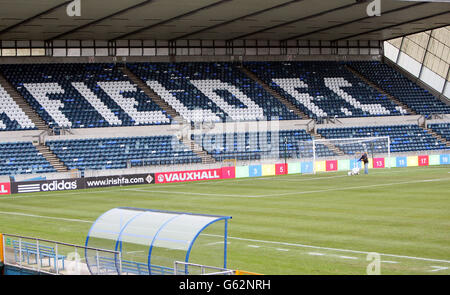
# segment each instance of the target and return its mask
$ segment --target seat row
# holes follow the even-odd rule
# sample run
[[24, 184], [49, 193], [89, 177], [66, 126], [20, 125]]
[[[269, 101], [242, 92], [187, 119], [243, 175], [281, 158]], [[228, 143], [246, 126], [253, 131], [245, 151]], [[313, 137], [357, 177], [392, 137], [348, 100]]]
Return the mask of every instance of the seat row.
[[8, 175], [27, 174], [42, 173], [57, 172], [44, 157], [39, 152], [33, 145], [31, 142], [15, 142], [11, 143], [0, 143], [0, 175]]
[[191, 163], [201, 163], [201, 159], [174, 136], [152, 136], [148, 137], [107, 138], [93, 139], [61, 140], [46, 141], [46, 144], [64, 163], [69, 169], [77, 169], [83, 171], [87, 169], [112, 169], [146, 165], [161, 165]]

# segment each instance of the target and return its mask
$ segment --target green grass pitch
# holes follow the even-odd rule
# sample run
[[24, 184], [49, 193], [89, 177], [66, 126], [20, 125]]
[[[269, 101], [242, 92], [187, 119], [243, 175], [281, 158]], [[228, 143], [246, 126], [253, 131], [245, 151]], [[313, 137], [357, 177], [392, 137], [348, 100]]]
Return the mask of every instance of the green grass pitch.
[[345, 172], [325, 173], [314, 175], [291, 175], [172, 184], [132, 186], [63, 192], [26, 194], [0, 197], [0, 232], [42, 238], [83, 245], [93, 221], [107, 210], [121, 206], [233, 216], [229, 224], [228, 268], [266, 274], [365, 274], [368, 265], [367, 254], [374, 251], [381, 255], [381, 274], [450, 274], [450, 166], [444, 166], [370, 170], [370, 175], [347, 176]]

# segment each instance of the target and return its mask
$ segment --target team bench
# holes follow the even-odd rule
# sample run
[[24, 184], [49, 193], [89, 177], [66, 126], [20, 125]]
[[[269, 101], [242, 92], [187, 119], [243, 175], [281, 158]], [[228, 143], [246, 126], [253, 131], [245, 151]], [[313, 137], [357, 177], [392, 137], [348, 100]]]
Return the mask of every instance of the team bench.
[[[22, 241], [20, 246], [19, 240], [12, 240], [14, 250], [15, 260], [17, 262], [19, 261], [20, 251], [22, 254], [22, 260], [20, 261], [25, 261], [25, 257], [28, 264], [38, 264], [38, 256], [42, 267], [42, 264], [43, 259], [48, 259], [48, 266], [51, 267], [51, 259], [55, 260], [54, 261], [54, 266], [56, 270], [57, 264], [61, 259], [62, 263], [62, 267], [61, 270], [64, 270], [64, 263], [66, 256], [60, 254], [56, 255], [55, 249], [52, 247], [44, 245], [39, 245], [39, 248], [36, 247], [36, 244]], [[32, 260], [34, 257], [34, 261]]]

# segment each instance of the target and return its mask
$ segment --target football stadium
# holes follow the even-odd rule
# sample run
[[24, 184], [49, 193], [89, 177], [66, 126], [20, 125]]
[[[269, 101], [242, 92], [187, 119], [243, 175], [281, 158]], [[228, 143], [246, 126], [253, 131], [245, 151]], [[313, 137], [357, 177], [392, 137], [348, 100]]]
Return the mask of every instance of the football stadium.
[[[234, 275], [450, 275], [450, 1], [364, 0], [319, 1], [315, 0], [35, 0], [0, 0], [0, 267], [2, 275]], [[264, 289], [266, 281], [247, 281], [245, 289]]]

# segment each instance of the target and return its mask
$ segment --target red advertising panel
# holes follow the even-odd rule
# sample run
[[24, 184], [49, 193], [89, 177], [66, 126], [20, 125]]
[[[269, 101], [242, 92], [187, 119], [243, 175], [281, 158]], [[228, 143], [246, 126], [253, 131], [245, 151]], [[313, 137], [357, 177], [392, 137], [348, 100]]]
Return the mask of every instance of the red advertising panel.
[[275, 171], [276, 175], [283, 175], [288, 173], [288, 168], [287, 164], [281, 163], [283, 164], [275, 164]]
[[0, 183], [0, 195], [4, 195], [9, 194], [11, 193], [10, 184], [9, 182], [4, 182], [6, 183]]
[[337, 171], [338, 167], [337, 160], [330, 160], [326, 161], [326, 171]]
[[221, 177], [222, 179], [226, 179], [235, 178], [235, 167], [222, 167], [221, 170]]
[[373, 161], [373, 168], [385, 168], [385, 159], [383, 158], [374, 158]]
[[418, 158], [418, 162], [419, 166], [428, 166], [429, 164], [429, 156], [427, 155], [419, 155]]
[[221, 168], [216, 169], [200, 170], [185, 171], [169, 172], [155, 173], [155, 183], [165, 183], [186, 182], [204, 180], [222, 179], [221, 172]]

